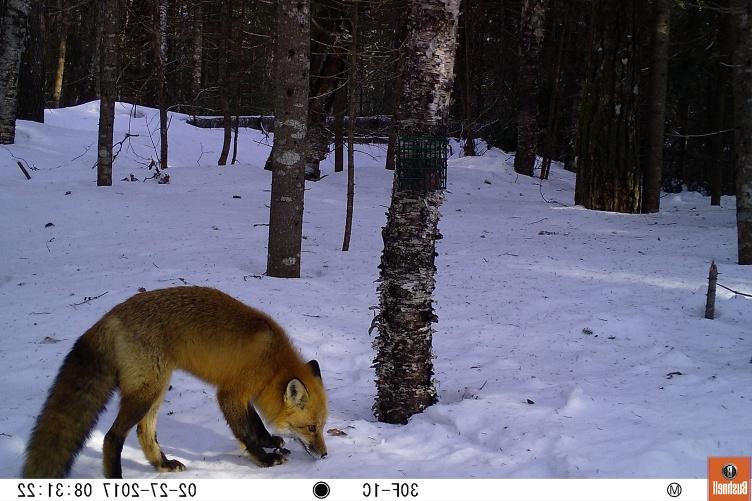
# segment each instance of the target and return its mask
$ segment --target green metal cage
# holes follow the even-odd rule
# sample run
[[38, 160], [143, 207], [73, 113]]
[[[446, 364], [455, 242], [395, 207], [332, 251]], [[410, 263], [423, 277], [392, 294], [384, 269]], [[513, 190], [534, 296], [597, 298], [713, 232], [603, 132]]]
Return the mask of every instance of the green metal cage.
[[447, 152], [448, 142], [446, 138], [438, 137], [420, 136], [422, 137], [399, 137], [396, 155], [396, 190], [401, 191], [410, 191], [425, 192], [434, 191], [446, 188], [447, 174]]

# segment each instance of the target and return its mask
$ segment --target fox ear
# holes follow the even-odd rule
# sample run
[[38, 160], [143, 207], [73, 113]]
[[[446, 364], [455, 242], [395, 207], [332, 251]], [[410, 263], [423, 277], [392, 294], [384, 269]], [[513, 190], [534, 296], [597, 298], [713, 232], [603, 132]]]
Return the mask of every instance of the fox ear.
[[320, 368], [318, 363], [316, 360], [312, 360], [307, 363], [307, 364], [311, 369], [314, 375], [320, 379], [322, 378]]
[[302, 408], [304, 407], [308, 399], [308, 391], [300, 380], [296, 379], [291, 379], [288, 384], [285, 391], [284, 400], [286, 405]]

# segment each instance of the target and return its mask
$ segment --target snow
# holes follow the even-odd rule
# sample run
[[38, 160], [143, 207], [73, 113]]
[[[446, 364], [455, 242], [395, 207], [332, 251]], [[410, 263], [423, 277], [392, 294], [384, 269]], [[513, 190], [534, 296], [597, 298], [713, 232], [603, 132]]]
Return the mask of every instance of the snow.
[[[752, 293], [752, 268], [737, 266], [734, 198], [724, 197], [719, 208], [694, 192], [664, 196], [659, 214], [629, 215], [589, 211], [573, 205], [574, 176], [555, 165], [547, 183], [515, 175], [512, 155], [491, 148], [481, 157], [451, 158], [438, 246], [434, 356], [439, 402], [403, 426], [377, 423], [370, 413], [374, 395], [370, 325], [374, 314], [382, 229], [391, 188], [391, 172], [383, 170], [383, 147], [358, 145], [352, 250], [340, 252], [345, 217], [346, 175], [323, 163], [324, 180], [307, 184], [301, 278], [296, 280], [265, 277], [270, 174], [262, 169], [272, 140], [257, 131], [241, 129], [238, 166], [216, 167], [223, 131], [198, 129], [184, 123], [187, 117], [173, 113], [170, 129], [170, 185], [157, 185], [147, 167], [159, 138], [157, 111], [117, 104], [115, 142], [132, 132], [115, 163], [112, 188], [95, 187], [98, 102], [46, 112], [46, 125], [19, 121], [16, 144], [0, 149], [0, 390], [4, 410], [0, 416], [0, 477], [18, 476], [28, 435], [61, 361], [77, 337], [114, 305], [139, 291], [186, 284], [214, 286], [273, 315], [285, 326], [304, 356], [319, 360], [330, 397], [330, 427], [347, 434], [327, 437], [329, 458], [315, 462], [294, 442], [289, 463], [268, 469], [257, 468], [243, 454], [217, 408], [213, 389], [186, 374], [175, 374], [160, 413], [158, 437], [167, 455], [187, 464], [185, 473], [156, 474], [144, 459], [133, 431], [126, 442], [122, 458], [125, 477], [459, 477], [463, 478], [592, 477], [705, 477], [707, 456], [748, 455], [752, 449], [752, 332], [752, 301], [719, 288], [715, 320], [703, 319], [708, 267], [713, 258], [719, 266], [721, 285]], [[72, 477], [101, 477], [101, 444], [118, 404], [113, 399], [73, 468]], [[17, 167], [13, 155], [35, 167], [28, 182]], [[139, 182], [123, 182], [132, 173]]]

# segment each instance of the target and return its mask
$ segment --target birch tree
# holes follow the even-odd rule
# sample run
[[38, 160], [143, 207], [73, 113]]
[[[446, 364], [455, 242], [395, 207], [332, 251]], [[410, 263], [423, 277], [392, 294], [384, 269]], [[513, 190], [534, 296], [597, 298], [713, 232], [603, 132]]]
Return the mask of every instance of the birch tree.
[[26, 31], [27, 17], [30, 11], [31, 5], [31, 0], [6, 0], [4, 14], [0, 23], [0, 144], [12, 144], [15, 140], [15, 122], [17, 117], [18, 101], [18, 83], [22, 52]]
[[[441, 190], [424, 192], [393, 190], [386, 225], [382, 231], [384, 248], [381, 259], [379, 287], [380, 309], [376, 322], [378, 333], [374, 341], [377, 394], [373, 410], [378, 420], [393, 423], [406, 423], [409, 417], [435, 403], [437, 396], [433, 382], [432, 347], [432, 324], [435, 320], [432, 298], [435, 281], [435, 242], [439, 238], [438, 223], [443, 194]], [[398, 136], [446, 137], [449, 104], [453, 80], [459, 6], [459, 0], [409, 0], [407, 4], [407, 37], [401, 62], [401, 88], [398, 117]]]

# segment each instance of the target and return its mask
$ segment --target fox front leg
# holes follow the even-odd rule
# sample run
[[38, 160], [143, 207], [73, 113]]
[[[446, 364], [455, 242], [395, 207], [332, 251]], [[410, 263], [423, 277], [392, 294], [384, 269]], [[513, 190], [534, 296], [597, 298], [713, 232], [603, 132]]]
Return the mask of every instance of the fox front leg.
[[290, 451], [284, 447], [285, 443], [283, 438], [275, 435], [271, 435], [264, 425], [260, 417], [251, 403], [249, 403], [247, 407], [247, 424], [249, 433], [256, 436], [259, 444], [265, 448], [271, 448], [280, 453], [286, 455], [290, 454]]
[[269, 452], [265, 451], [258, 437], [256, 432], [252, 433], [248, 424], [249, 420], [248, 413], [248, 405], [237, 395], [230, 392], [218, 391], [218, 402], [228, 424], [236, 438], [243, 444], [254, 462], [260, 466], [267, 467], [285, 463], [287, 460], [287, 456], [279, 452]]

